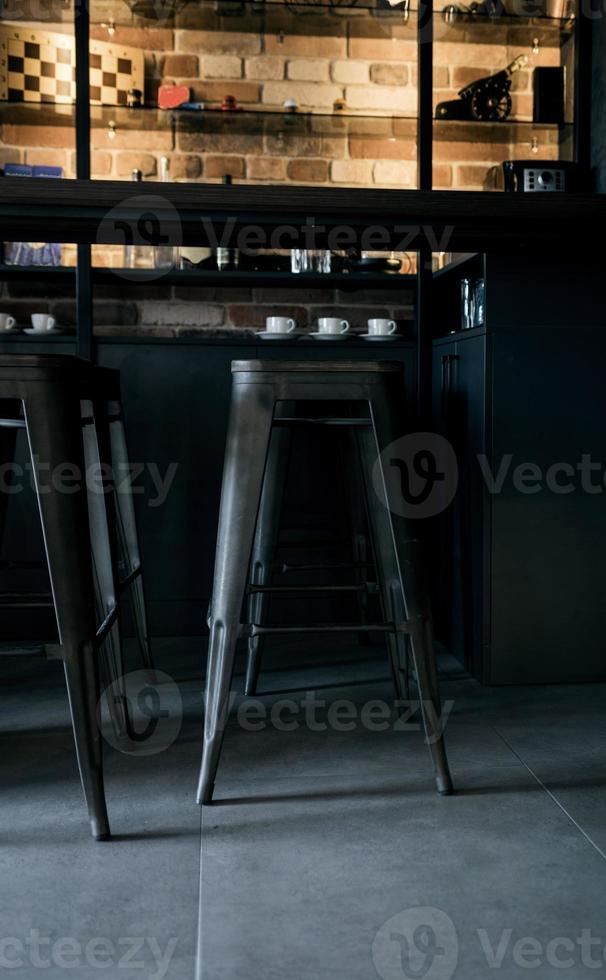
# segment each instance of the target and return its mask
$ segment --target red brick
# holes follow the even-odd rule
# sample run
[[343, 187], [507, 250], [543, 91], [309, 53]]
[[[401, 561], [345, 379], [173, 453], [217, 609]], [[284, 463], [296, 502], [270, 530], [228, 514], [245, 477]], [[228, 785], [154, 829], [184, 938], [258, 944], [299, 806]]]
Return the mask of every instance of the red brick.
[[301, 183], [324, 182], [328, 181], [328, 161], [319, 159], [296, 159], [290, 161], [288, 165], [288, 176], [290, 180]]
[[200, 177], [202, 172], [202, 160], [200, 156], [196, 155], [171, 155], [169, 158], [170, 163], [169, 172], [171, 180], [194, 180]]
[[349, 57], [353, 59], [387, 61], [405, 61], [414, 62], [417, 56], [417, 46], [415, 41], [411, 39], [393, 38], [382, 38], [352, 37], [349, 41]]
[[281, 140], [280, 134], [266, 134], [264, 146], [265, 152], [278, 156], [288, 156], [292, 159], [297, 159], [303, 157], [324, 157], [328, 159], [339, 159], [343, 157], [345, 146], [345, 139], [321, 136], [292, 136], [286, 132]]
[[481, 78], [486, 76], [487, 73], [485, 69], [477, 67], [458, 66], [450, 68], [451, 87], [455, 93], [464, 87], [476, 81]]
[[107, 176], [111, 174], [112, 164], [112, 157], [110, 153], [99, 151], [93, 151], [91, 155], [91, 172], [95, 177]]
[[254, 104], [260, 102], [260, 86], [253, 82], [228, 80], [211, 82], [196, 79], [189, 82], [192, 89], [192, 96], [195, 101], [221, 102], [226, 95], [233, 95], [240, 104], [245, 103]]
[[326, 36], [311, 36], [298, 34], [286, 35], [266, 34], [265, 39], [265, 53], [273, 55], [309, 57], [311, 55], [316, 58], [340, 58], [346, 56], [346, 37]]
[[264, 56], [258, 56], [245, 60], [245, 73], [248, 78], [259, 80], [280, 80], [284, 78], [285, 66], [284, 60], [278, 57]]
[[198, 63], [198, 58], [192, 54], [172, 54], [167, 56], [161, 63], [161, 75], [165, 77], [191, 78], [198, 77], [199, 72]]
[[65, 177], [70, 175], [70, 161], [68, 157], [68, 151], [61, 149], [42, 149], [26, 149], [25, 156], [25, 163], [29, 165], [38, 165], [42, 164], [52, 166], [63, 167]]
[[461, 67], [478, 66], [478, 78], [500, 70], [508, 63], [508, 48], [505, 43], [497, 44], [495, 38], [495, 43], [487, 44], [466, 41], [462, 44], [460, 40], [454, 41], [443, 41], [439, 48], [439, 56], [442, 63], [449, 66], [457, 66]]
[[253, 155], [260, 155], [264, 152], [263, 135], [255, 136], [246, 135], [236, 132], [232, 134], [223, 134], [207, 133], [203, 131], [196, 131], [189, 133], [178, 133], [178, 148], [183, 151], [197, 153], [211, 152], [220, 154]]
[[157, 171], [157, 162], [155, 157], [151, 154], [137, 153], [121, 153], [117, 155], [116, 164], [116, 173], [118, 177], [131, 177], [133, 170], [139, 170], [144, 178], [156, 175]]
[[0, 147], [0, 166], [2, 166], [6, 163], [17, 163], [21, 161], [21, 155], [19, 149], [16, 147]]
[[448, 164], [434, 163], [433, 168], [433, 184], [434, 188], [439, 189], [450, 188], [452, 185], [452, 169]]
[[25, 147], [44, 147], [75, 148], [75, 133], [73, 129], [56, 126], [44, 126], [4, 124], [1, 130], [2, 143]]
[[286, 176], [286, 160], [276, 157], [246, 157], [246, 173], [248, 178], [256, 180], [277, 181], [283, 181]]
[[351, 157], [355, 159], [381, 159], [416, 160], [416, 144], [411, 141], [406, 141], [399, 139], [374, 139], [351, 136], [349, 140], [349, 152]]
[[[112, 136], [108, 127], [94, 127], [91, 132], [91, 144], [93, 149], [101, 149], [116, 150], [125, 149], [139, 150], [142, 146], [149, 151], [173, 151], [173, 136], [170, 129], [161, 129], [141, 131], [134, 129], [121, 128], [118, 122], [117, 127]], [[54, 127], [46, 127], [50, 130]]]
[[496, 159], [503, 159], [503, 150], [502, 145], [488, 142], [468, 142], [440, 140], [434, 142], [434, 159], [439, 162], [459, 162], [492, 161]]
[[514, 94], [512, 101], [513, 101], [512, 117], [517, 118], [531, 120], [533, 116], [533, 96], [528, 94]]
[[312, 297], [316, 303], [333, 303], [335, 299], [335, 290], [330, 288], [320, 290], [314, 286], [313, 293], [310, 293], [309, 287], [305, 287], [303, 278], [301, 288], [282, 288], [278, 287], [266, 288], [255, 288], [253, 297], [255, 302], [265, 305], [281, 303], [306, 306]]
[[461, 165], [456, 168], [453, 186], [464, 188], [483, 189], [488, 179], [490, 168], [485, 166], [475, 165]]
[[258, 34], [229, 31], [184, 30], [177, 32], [177, 50], [186, 52], [237, 55], [255, 55], [261, 53], [261, 38]]
[[230, 174], [233, 177], [244, 177], [245, 171], [245, 157], [235, 156], [207, 155], [204, 161], [204, 169], [205, 177], [210, 178], [219, 178], [226, 174]]
[[371, 82], [381, 85], [404, 85], [408, 84], [409, 76], [408, 66], [406, 64], [388, 63], [376, 63], [371, 65], [370, 70], [370, 78]]

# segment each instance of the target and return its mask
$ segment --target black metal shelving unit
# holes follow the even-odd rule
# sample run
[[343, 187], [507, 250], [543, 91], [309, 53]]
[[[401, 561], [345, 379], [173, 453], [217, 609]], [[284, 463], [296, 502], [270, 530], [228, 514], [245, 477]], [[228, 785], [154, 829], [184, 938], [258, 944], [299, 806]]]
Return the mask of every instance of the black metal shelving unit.
[[[210, 287], [220, 286], [300, 288], [306, 286], [349, 291], [372, 288], [400, 290], [403, 286], [413, 287], [417, 278], [415, 274], [379, 274], [355, 272], [322, 274], [297, 274], [275, 271], [235, 270], [224, 271], [201, 269], [122, 269], [115, 267], [99, 267], [92, 265], [91, 270], [91, 282], [93, 286], [113, 285], [121, 281], [134, 284], [161, 283], [168, 285]], [[77, 275], [77, 267], [58, 266], [54, 267], [36, 267], [35, 273], [39, 281], [50, 283], [71, 282]], [[13, 265], [0, 265], [0, 277], [4, 280], [25, 282], [32, 277], [32, 268]]]
[[[177, 29], [258, 31], [310, 33], [344, 31], [347, 25], [360, 36], [381, 36], [387, 26], [399, 25], [416, 40], [418, 53], [418, 117], [368, 117], [348, 113], [327, 115], [288, 114], [276, 112], [240, 112], [231, 116], [218, 112], [162, 113], [150, 107], [137, 110], [89, 106], [89, 41], [91, 24], [107, 26], [151, 26], [157, 22], [141, 13], [134, 16], [123, 2], [98, 0], [91, 11], [90, 0], [73, 4], [76, 57], [76, 102], [73, 110], [62, 106], [56, 113], [57, 124], [74, 123], [78, 179], [90, 180], [91, 129], [117, 119], [119, 125], [141, 124], [141, 113], [152, 129], [161, 126], [179, 127], [190, 132], [260, 132], [318, 133], [328, 135], [382, 129], [386, 138], [417, 136], [418, 186], [421, 191], [433, 190], [433, 142], [443, 132], [444, 138], [485, 139], [509, 142], [521, 133], [530, 135], [538, 129], [531, 123], [512, 121], [496, 125], [481, 123], [446, 123], [435, 120], [433, 110], [434, 24], [443, 13], [434, 9], [434, 0], [422, 0], [405, 10], [376, 4], [376, 0], [362, 0], [351, 7], [333, 7], [327, 2], [317, 4], [315, 12], [297, 16], [280, 0], [224, 0], [220, 8], [214, 0], [203, 0], [178, 12], [172, 24]], [[487, 32], [500, 24], [527, 40], [537, 28], [575, 36], [575, 119], [569, 129], [578, 162], [588, 165], [590, 140], [591, 20], [586, 16], [560, 21], [544, 17], [521, 17], [483, 18], [476, 15], [456, 14], [448, 28], [452, 32], [473, 26]], [[418, 347], [417, 378], [423, 412], [430, 392], [432, 296], [431, 250], [426, 246], [418, 252], [418, 274], [414, 277], [401, 276], [361, 277], [360, 288], [378, 285], [389, 288], [417, 283], [416, 331]], [[78, 319], [77, 350], [85, 358], [95, 357], [92, 328], [92, 296], [95, 286], [108, 282], [119, 273], [91, 268], [91, 244], [79, 244], [75, 274]], [[300, 285], [301, 278], [282, 274], [216, 274], [174, 272], [162, 278], [164, 282], [207, 285], [229, 282], [251, 285]], [[334, 284], [337, 288], [354, 289], [358, 284], [355, 276], [306, 277], [310, 287]], [[53, 107], [7, 106], [0, 106], [0, 112], [53, 114]], [[40, 276], [71, 275], [70, 270], [43, 270]], [[10, 0], [3, 15], [11, 19]], [[21, 276], [15, 269], [6, 275]], [[18, 19], [18, 3], [13, 18]]]

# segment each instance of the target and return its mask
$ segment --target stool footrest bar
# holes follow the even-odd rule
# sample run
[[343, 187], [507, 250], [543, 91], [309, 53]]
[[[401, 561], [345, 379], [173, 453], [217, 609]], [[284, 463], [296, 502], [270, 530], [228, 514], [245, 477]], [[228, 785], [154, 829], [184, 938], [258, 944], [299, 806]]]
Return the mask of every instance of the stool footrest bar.
[[142, 574], [142, 569], [140, 565], [138, 565], [127, 574], [127, 575], [122, 578], [118, 584], [118, 589], [120, 592], [131, 585], [131, 584], [136, 578]]
[[243, 624], [240, 635], [252, 637], [271, 634], [334, 633], [341, 632], [348, 633], [358, 633], [362, 630], [366, 632], [399, 633], [409, 634], [411, 625], [407, 623], [400, 623], [362, 624], [358, 623], [349, 625], [341, 624], [317, 624], [302, 626], [275, 626], [271, 627], [254, 624]]
[[310, 418], [285, 417], [281, 418], [274, 418], [272, 425], [276, 427], [340, 426], [351, 427], [370, 427], [371, 423], [370, 419], [360, 418], [334, 418], [330, 417], [322, 418]]
[[252, 585], [248, 586], [248, 590], [249, 594], [263, 594], [290, 595], [294, 593], [328, 593], [332, 592], [351, 593], [365, 592], [374, 594], [378, 591], [376, 584], [368, 582], [357, 585], [298, 585], [270, 586]]
[[40, 657], [42, 658], [46, 656], [45, 644], [41, 643], [33, 644], [22, 644], [17, 642], [13, 645], [10, 641], [6, 641], [0, 645], [0, 656], [15, 657], [27, 656]]
[[53, 607], [52, 596], [48, 593], [0, 593], [0, 607], [9, 608], [28, 608], [49, 607]]
[[365, 569], [374, 567], [374, 562], [345, 562], [323, 563], [302, 563], [300, 564], [283, 562], [276, 566], [276, 570], [285, 574], [292, 571], [318, 571], [342, 569]]

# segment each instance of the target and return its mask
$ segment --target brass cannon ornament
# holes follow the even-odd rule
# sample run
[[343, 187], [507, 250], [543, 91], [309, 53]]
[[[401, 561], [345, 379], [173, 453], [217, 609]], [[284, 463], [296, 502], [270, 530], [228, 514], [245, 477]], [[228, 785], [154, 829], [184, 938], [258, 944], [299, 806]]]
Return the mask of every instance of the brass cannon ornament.
[[505, 69], [497, 73], [472, 83], [460, 90], [458, 99], [439, 103], [436, 110], [437, 119], [482, 121], [483, 122], [498, 122], [507, 120], [512, 111], [512, 100], [510, 92], [513, 73], [527, 66], [529, 58], [525, 55], [520, 55]]

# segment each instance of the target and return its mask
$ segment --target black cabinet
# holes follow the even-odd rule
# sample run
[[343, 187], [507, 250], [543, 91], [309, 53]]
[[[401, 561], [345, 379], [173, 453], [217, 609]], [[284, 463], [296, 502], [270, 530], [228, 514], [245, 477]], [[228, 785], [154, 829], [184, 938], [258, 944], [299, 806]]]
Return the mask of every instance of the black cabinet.
[[599, 277], [576, 276], [583, 290], [567, 289], [559, 306], [553, 298], [558, 283], [570, 283], [571, 276], [554, 258], [550, 277], [546, 275], [546, 260], [541, 258], [542, 274], [532, 282], [521, 275], [522, 260], [492, 258], [487, 261], [487, 329], [464, 331], [433, 341], [433, 427], [455, 447], [459, 470], [459, 484], [454, 503], [434, 521], [435, 574], [433, 581], [437, 636], [480, 681], [495, 684], [603, 680], [606, 676], [603, 620], [606, 595], [604, 552], [606, 545], [606, 384], [606, 330], [596, 322]]
[[483, 533], [486, 505], [480, 472], [474, 462], [485, 449], [486, 416], [485, 371], [487, 339], [483, 332], [479, 334], [471, 331], [457, 339], [435, 342], [432, 369], [433, 384], [432, 401], [434, 430], [449, 441], [455, 451], [458, 465], [458, 481], [457, 492], [451, 505], [436, 518], [433, 545], [436, 551], [434, 585], [438, 635], [470, 672], [478, 674], [481, 668], [485, 618], [482, 606], [484, 569], [483, 550], [485, 538]]

